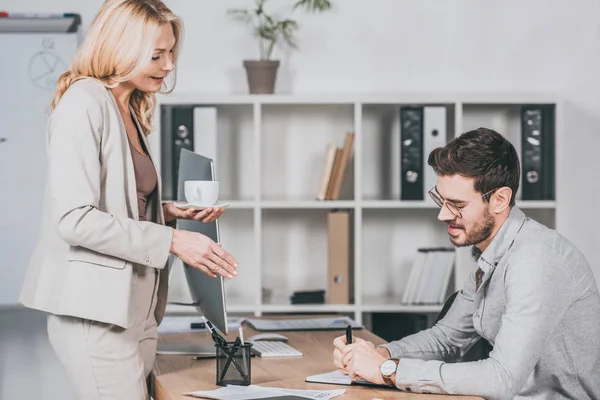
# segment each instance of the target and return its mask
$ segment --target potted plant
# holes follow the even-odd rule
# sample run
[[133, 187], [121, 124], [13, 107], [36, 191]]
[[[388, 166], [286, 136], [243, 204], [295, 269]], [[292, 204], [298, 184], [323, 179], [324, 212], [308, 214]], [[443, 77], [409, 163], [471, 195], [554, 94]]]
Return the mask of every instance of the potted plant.
[[[292, 48], [298, 48], [293, 37], [299, 27], [297, 22], [290, 18], [279, 18], [265, 10], [265, 4], [267, 0], [256, 0], [254, 8], [246, 9], [231, 9], [227, 11], [230, 16], [249, 25], [253, 34], [258, 40], [260, 56], [259, 60], [244, 60], [243, 64], [246, 70], [250, 94], [273, 94], [277, 72], [280, 62], [271, 58], [276, 44], [282, 39]], [[292, 8], [292, 12], [298, 9], [303, 9], [308, 12], [321, 12], [332, 8], [331, 0], [296, 0]]]

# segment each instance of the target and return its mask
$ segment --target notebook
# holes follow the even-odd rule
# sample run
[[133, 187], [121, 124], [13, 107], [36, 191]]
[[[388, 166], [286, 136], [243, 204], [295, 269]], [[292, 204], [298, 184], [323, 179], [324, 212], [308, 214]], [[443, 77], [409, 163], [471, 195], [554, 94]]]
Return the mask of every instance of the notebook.
[[340, 370], [336, 370], [331, 372], [327, 373], [310, 376], [305, 379], [306, 382], [315, 383], [331, 384], [351, 386], [353, 385], [366, 386], [371, 386], [378, 387], [389, 388], [389, 386], [384, 384], [377, 384], [369, 381], [363, 380], [356, 380], [351, 377]]

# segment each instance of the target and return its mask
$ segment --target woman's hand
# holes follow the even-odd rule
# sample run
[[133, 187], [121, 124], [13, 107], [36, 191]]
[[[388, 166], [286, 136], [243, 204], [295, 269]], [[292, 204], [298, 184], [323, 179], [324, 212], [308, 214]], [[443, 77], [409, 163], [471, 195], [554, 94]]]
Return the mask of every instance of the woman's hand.
[[238, 264], [234, 258], [218, 244], [208, 237], [199, 233], [174, 229], [172, 242], [170, 252], [175, 255], [185, 263], [204, 272], [207, 275], [213, 277], [220, 275], [226, 278], [231, 279], [238, 274], [237, 270]]
[[177, 207], [171, 202], [163, 204], [163, 210], [166, 223], [178, 219], [183, 219], [200, 221], [204, 223], [213, 222], [222, 215], [225, 210], [221, 207], [212, 207], [201, 210], [197, 210], [193, 208], [183, 209]]

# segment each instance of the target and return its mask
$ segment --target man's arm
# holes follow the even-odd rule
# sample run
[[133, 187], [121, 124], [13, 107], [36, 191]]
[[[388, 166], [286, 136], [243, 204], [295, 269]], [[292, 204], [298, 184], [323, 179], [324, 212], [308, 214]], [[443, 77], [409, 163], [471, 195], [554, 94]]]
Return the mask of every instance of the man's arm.
[[487, 360], [474, 362], [450, 364], [439, 361], [426, 361], [408, 358], [401, 359], [396, 373], [396, 386], [401, 389], [418, 392], [479, 395], [489, 399], [511, 399], [519, 392], [536, 365], [548, 341], [555, 332], [571, 302], [572, 290], [571, 283], [564, 273], [565, 268], [558, 266], [553, 258], [551, 249], [546, 249], [543, 256], [539, 252], [522, 257], [507, 268], [505, 276], [506, 309], [502, 317], [500, 329], [495, 339], [494, 348]]
[[[452, 361], [464, 354], [480, 337], [474, 329], [472, 316], [475, 285], [474, 273], [472, 273], [462, 289], [457, 295], [452, 305], [445, 316], [433, 327], [402, 339], [381, 346], [389, 351], [389, 355], [393, 358], [414, 358], [424, 360], [435, 360]], [[380, 348], [379, 350], [383, 355], [387, 356]]]

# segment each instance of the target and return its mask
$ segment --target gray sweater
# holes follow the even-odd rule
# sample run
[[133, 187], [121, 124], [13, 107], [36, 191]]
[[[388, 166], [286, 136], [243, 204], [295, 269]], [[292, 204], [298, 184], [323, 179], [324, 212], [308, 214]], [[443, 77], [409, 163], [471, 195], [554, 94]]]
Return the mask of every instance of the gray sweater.
[[[509, 216], [488, 248], [481, 254], [477, 254], [479, 267], [484, 271], [482, 285], [476, 293], [474, 272], [472, 273], [444, 318], [432, 328], [385, 345], [393, 358], [400, 358], [396, 378], [396, 386], [402, 390], [424, 393], [438, 393], [476, 395], [489, 399], [600, 399], [600, 298], [594, 276], [586, 259], [571, 243], [554, 231], [529, 218], [514, 206]], [[475, 362], [452, 362], [466, 352], [482, 336], [494, 346], [489, 358]]]

